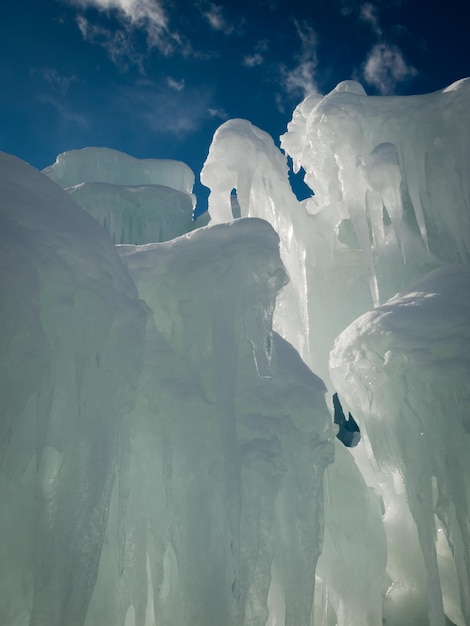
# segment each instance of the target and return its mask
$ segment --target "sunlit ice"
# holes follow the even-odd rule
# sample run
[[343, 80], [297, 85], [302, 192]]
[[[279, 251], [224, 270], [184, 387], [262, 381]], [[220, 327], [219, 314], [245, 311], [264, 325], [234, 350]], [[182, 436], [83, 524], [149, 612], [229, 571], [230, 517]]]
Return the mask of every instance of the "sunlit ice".
[[[1, 498], [0, 622], [9, 626], [279, 626], [457, 625], [470, 624], [469, 398], [470, 286], [469, 135], [469, 82], [465, 80], [439, 92], [407, 98], [368, 96], [358, 82], [345, 81], [325, 96], [308, 97], [296, 108], [278, 149], [269, 135], [246, 120], [228, 120], [215, 132], [200, 179], [210, 189], [208, 213], [194, 222], [193, 172], [180, 161], [140, 159], [102, 148], [64, 153], [42, 173], [13, 157], [1, 154], [2, 406], [0, 486]], [[337, 438], [332, 402], [334, 392], [357, 423], [362, 437], [354, 448], [346, 448]], [[289, 184], [286, 155], [303, 171], [313, 196], [299, 202]]]

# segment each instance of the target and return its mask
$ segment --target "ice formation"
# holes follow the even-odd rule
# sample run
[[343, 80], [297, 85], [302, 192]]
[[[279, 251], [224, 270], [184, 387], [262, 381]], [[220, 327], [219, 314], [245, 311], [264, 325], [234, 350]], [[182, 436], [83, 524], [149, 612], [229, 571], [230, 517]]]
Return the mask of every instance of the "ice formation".
[[53, 182], [20, 160], [0, 153], [1, 238], [0, 257], [2, 322], [0, 326], [2, 415], [0, 443], [0, 547], [0, 624], [11, 625], [83, 625], [96, 581], [121, 441], [120, 423], [134, 403], [138, 376], [142, 369], [146, 311], [138, 299], [136, 287], [123, 266], [106, 232]]
[[305, 181], [316, 195], [299, 205], [288, 184], [286, 160], [269, 135], [244, 120], [228, 120], [216, 132], [200, 179], [210, 188], [209, 211], [213, 221], [225, 221], [229, 215], [228, 195], [235, 187], [242, 216], [256, 216], [268, 220], [280, 235], [282, 256], [291, 281], [291, 290], [282, 294], [276, 310], [276, 328], [297, 347], [306, 362], [323, 378], [328, 379], [327, 361], [334, 339], [341, 330], [365, 311], [382, 302], [444, 262], [468, 262], [470, 247], [470, 185], [466, 172], [470, 158], [468, 99], [470, 90], [470, 80], [463, 80], [437, 93], [410, 97], [368, 97], [359, 83], [352, 81], [341, 82], [328, 96], [310, 95], [296, 108], [286, 134], [281, 137], [281, 146], [292, 158], [296, 169], [305, 169]]
[[360, 414], [363, 432], [367, 432], [377, 487], [381, 487], [385, 509], [384, 520], [387, 531], [389, 559], [388, 566], [389, 587], [385, 602], [385, 612], [400, 610], [400, 623], [423, 623], [419, 608], [429, 606], [429, 624], [444, 624], [444, 610], [454, 624], [465, 625], [470, 614], [470, 461], [469, 451], [470, 431], [470, 265], [447, 265], [431, 273], [381, 306], [359, 318], [338, 337], [330, 361], [333, 382], [345, 395], [350, 406]]
[[[160, 498], [150, 501], [129, 502], [130, 527], [160, 528], [139, 539], [144, 551], [160, 549], [151, 560], [156, 624], [225, 624], [229, 625], [283, 623], [308, 626], [323, 522], [323, 470], [333, 458], [333, 428], [326, 408], [323, 383], [304, 364], [294, 349], [271, 329], [275, 295], [287, 280], [279, 255], [279, 240], [270, 226], [263, 220], [241, 220], [200, 230], [168, 243], [121, 247], [120, 253], [152, 313], [153, 344], [147, 348], [148, 390], [141, 394], [147, 399], [130, 420], [133, 433], [129, 454], [130, 472], [138, 475], [138, 483], [156, 485]], [[129, 551], [129, 580], [135, 580], [132, 545]]]
[[60, 154], [53, 165], [45, 169], [44, 173], [68, 191], [77, 203], [107, 229], [115, 244], [139, 244], [166, 241], [192, 230], [195, 226], [192, 216], [195, 200], [192, 190], [194, 183], [194, 174], [187, 165], [182, 162], [162, 159], [137, 159], [117, 151], [103, 148], [87, 148]]
[[279, 239], [267, 221], [242, 219], [230, 224], [203, 228], [166, 243], [114, 247], [106, 232], [57, 185], [16, 158], [1, 155], [2, 307], [2, 419], [0, 498], [9, 505], [1, 509], [0, 623], [12, 626], [190, 625], [194, 626], [284, 623], [308, 626], [323, 525], [323, 474], [334, 453], [334, 431], [325, 401], [325, 387], [286, 341], [271, 330], [275, 295], [288, 280], [279, 256]]
[[[463, 277], [451, 281], [452, 268], [446, 278], [456, 286], [452, 294], [438, 282], [435, 301], [448, 297], [460, 330], [439, 335], [439, 325], [448, 330], [447, 310], [420, 307], [421, 314], [434, 316], [432, 322], [421, 321], [413, 302], [400, 309], [399, 323], [410, 310], [409, 322], [398, 340], [404, 361], [414, 333], [428, 330], [428, 345], [423, 337], [421, 350], [435, 355], [435, 359], [416, 361], [400, 376], [391, 379], [389, 369], [393, 351], [382, 354], [365, 347], [372, 330], [359, 324], [345, 330], [355, 319], [422, 279], [432, 270], [458, 263], [468, 267], [470, 235], [470, 191], [467, 173], [470, 161], [470, 80], [464, 79], [439, 92], [416, 97], [368, 97], [358, 83], [346, 80], [325, 96], [311, 95], [298, 106], [280, 145], [292, 157], [295, 169], [303, 168], [313, 196], [300, 204], [293, 196], [287, 183], [287, 164], [270, 137], [244, 120], [229, 120], [216, 131], [201, 178], [211, 189], [208, 209], [215, 223], [229, 218], [227, 198], [236, 191], [242, 216], [257, 216], [271, 222], [281, 239], [281, 252], [291, 283], [279, 296], [274, 318], [275, 328], [298, 349], [306, 363], [346, 400], [359, 424], [374, 433], [349, 455], [337, 444], [335, 463], [328, 468], [324, 544], [317, 570], [316, 623], [345, 625], [386, 624], [470, 624], [468, 594], [470, 569], [468, 451], [470, 442], [467, 424], [469, 363], [462, 356], [469, 344], [458, 345], [468, 334], [468, 288]], [[443, 439], [438, 446], [412, 435], [417, 419], [430, 419], [433, 437]], [[330, 385], [329, 354], [341, 332], [331, 365], [334, 385]], [[386, 335], [399, 335], [400, 327], [387, 328]], [[433, 374], [428, 376], [425, 368], [432, 364]]]
[[[462, 626], [470, 625], [470, 263], [470, 192], [467, 172], [470, 161], [470, 80], [463, 80], [437, 93], [410, 97], [370, 97], [353, 80], [340, 83], [330, 94], [309, 96], [296, 109], [281, 144], [312, 189], [312, 197], [298, 203], [288, 182], [286, 157], [268, 135], [245, 120], [229, 120], [216, 131], [200, 180], [209, 187], [210, 225], [198, 229], [192, 220], [194, 175], [182, 162], [134, 159], [115, 151], [95, 148], [65, 153], [43, 175], [12, 156], [0, 155], [1, 356], [0, 491], [0, 520], [0, 623], [9, 626]], [[335, 391], [360, 426], [361, 442], [348, 450], [337, 439], [330, 399]]]

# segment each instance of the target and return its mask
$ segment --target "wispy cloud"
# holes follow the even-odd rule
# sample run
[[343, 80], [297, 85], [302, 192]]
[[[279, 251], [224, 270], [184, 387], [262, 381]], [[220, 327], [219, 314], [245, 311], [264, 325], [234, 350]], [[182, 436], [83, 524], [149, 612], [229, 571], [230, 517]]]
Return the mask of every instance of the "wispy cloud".
[[398, 84], [411, 78], [417, 74], [417, 70], [406, 61], [403, 53], [395, 43], [391, 43], [381, 22], [380, 12], [400, 6], [402, 0], [370, 0], [366, 1], [354, 0], [340, 0], [341, 12], [346, 16], [350, 16], [369, 26], [373, 39], [365, 61], [360, 69], [356, 70], [357, 80], [364, 80], [369, 84], [374, 86], [382, 95], [388, 95], [395, 91]]
[[105, 27], [94, 23], [85, 18], [83, 15], [79, 15], [76, 20], [80, 31], [84, 39], [88, 42], [102, 46], [106, 51], [109, 57], [121, 70], [126, 71], [130, 64], [135, 65], [143, 72], [143, 67], [144, 55], [135, 48], [131, 35], [124, 29], [109, 29]]
[[228, 19], [225, 14], [224, 8], [220, 5], [218, 5], [211, 3], [208, 8], [202, 11], [203, 16], [205, 17], [211, 27], [215, 30], [223, 32], [225, 34], [231, 34], [234, 29], [233, 25]]
[[255, 46], [252, 54], [245, 55], [242, 60], [242, 65], [246, 67], [255, 67], [263, 64], [265, 59], [264, 58], [264, 54], [269, 48], [269, 44], [267, 40], [259, 40]]
[[[177, 139], [182, 139], [199, 129], [203, 123], [214, 115], [210, 112], [212, 105], [212, 92], [208, 89], [185, 86], [184, 91], [177, 91], [149, 81], [144, 81], [134, 88], [123, 90], [117, 98], [121, 109], [128, 115], [132, 116], [133, 122], [156, 134], [167, 135], [172, 135]], [[213, 112], [219, 111], [214, 107]]]
[[167, 28], [167, 18], [160, 0], [70, 0], [75, 4], [84, 8], [89, 7], [93, 7], [103, 11], [107, 11], [115, 9], [120, 11], [132, 21], [137, 22], [144, 19], [151, 21], [157, 24], [162, 28]]
[[391, 94], [395, 89], [397, 84], [411, 78], [417, 74], [417, 70], [413, 67], [407, 64], [400, 49], [396, 46], [385, 43], [377, 43], [371, 50], [365, 63], [363, 73], [365, 80], [370, 84], [375, 86], [382, 95]]
[[76, 75], [67, 76], [60, 73], [55, 69], [50, 67], [44, 67], [42, 68], [34, 68], [30, 71], [32, 76], [38, 76], [44, 80], [54, 92], [60, 93], [62, 95], [66, 95], [69, 90], [71, 84], [75, 83], [78, 79]]
[[346, 16], [354, 13], [357, 12], [358, 8], [358, 4], [357, 0], [338, 0], [338, 4], [339, 8], [341, 14]]
[[368, 24], [376, 36], [381, 37], [382, 35], [382, 29], [380, 23], [377, 6], [374, 6], [371, 2], [367, 2], [360, 6], [359, 13], [360, 20]]
[[369, 0], [365, 2], [362, 0], [337, 0], [340, 13], [345, 16], [354, 15], [361, 15], [364, 5], [372, 5], [376, 11], [378, 8], [383, 9], [397, 8], [403, 4], [403, 0], [375, 0], [374, 4]]
[[179, 81], [170, 76], [168, 76], [166, 80], [167, 80], [167, 82], [168, 86], [176, 91], [181, 91], [184, 89], [185, 85], [185, 80], [183, 79], [179, 80]]
[[[102, 45], [107, 51], [111, 59], [123, 69], [127, 69], [128, 63], [137, 64], [142, 71], [143, 61], [149, 49], [156, 49], [165, 56], [179, 53], [186, 56], [192, 53], [191, 45], [187, 39], [170, 26], [170, 20], [161, 0], [65, 0], [70, 4], [77, 7], [83, 11], [77, 16], [77, 23], [84, 38], [90, 42]], [[92, 22], [84, 13], [87, 9], [94, 9], [117, 18], [120, 28], [109, 28], [101, 23]], [[134, 35], [137, 31], [145, 33], [147, 49], [139, 52], [135, 44]]]
[[285, 66], [281, 66], [281, 74], [283, 86], [290, 95], [300, 95], [304, 97], [309, 94], [314, 93], [318, 91], [315, 79], [315, 76], [318, 63], [317, 56], [317, 37], [313, 28], [305, 22], [301, 23], [294, 21], [296, 30], [301, 42], [301, 51], [297, 58], [298, 63], [294, 68], [289, 69]]
[[262, 55], [259, 53], [253, 53], [255, 54], [245, 56], [242, 61], [242, 64], [246, 67], [253, 67], [258, 66], [262, 64], [264, 60]]
[[84, 115], [75, 111], [71, 108], [61, 99], [55, 96], [48, 94], [42, 94], [37, 96], [37, 100], [40, 104], [52, 108], [56, 113], [61, 124], [71, 125], [71, 124], [82, 129], [86, 129], [90, 127], [90, 122]]
[[57, 122], [59, 127], [72, 126], [82, 130], [90, 127], [90, 123], [87, 117], [77, 110], [74, 100], [69, 93], [71, 85], [78, 82], [77, 76], [73, 75], [64, 75], [54, 68], [49, 67], [31, 68], [30, 75], [34, 80], [35, 86], [33, 90], [35, 102], [39, 105], [53, 110], [57, 116]]
[[145, 29], [147, 33], [149, 44], [158, 48], [164, 53], [168, 53], [171, 48], [171, 34], [168, 27], [168, 18], [159, 0], [70, 0], [71, 3], [84, 9], [89, 8], [94, 8], [103, 12], [117, 12], [122, 22], [125, 22], [127, 26], [133, 26]]
[[208, 107], [207, 111], [210, 117], [215, 118], [223, 119], [224, 120], [228, 119], [228, 116], [225, 110], [220, 108], [216, 108]]

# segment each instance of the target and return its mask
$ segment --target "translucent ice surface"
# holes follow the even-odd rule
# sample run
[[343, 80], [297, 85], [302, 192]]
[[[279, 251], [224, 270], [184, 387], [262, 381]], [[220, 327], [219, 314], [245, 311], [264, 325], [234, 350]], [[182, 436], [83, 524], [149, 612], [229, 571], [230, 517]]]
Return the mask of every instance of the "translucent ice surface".
[[53, 165], [45, 169], [44, 173], [57, 183], [64, 188], [72, 187], [80, 183], [97, 182], [131, 186], [150, 185], [163, 185], [187, 194], [191, 194], [194, 183], [194, 175], [190, 168], [183, 162], [166, 159], [137, 159], [121, 152], [107, 148], [87, 148], [80, 150], [74, 150], [60, 154]]
[[0, 623], [10, 626], [145, 626], [154, 625], [229, 626], [279, 624], [310, 626], [316, 568], [323, 532], [323, 474], [334, 455], [334, 429], [326, 406], [324, 384], [302, 361], [295, 349], [271, 329], [275, 297], [288, 280], [279, 255], [279, 239], [267, 221], [245, 219], [200, 229], [169, 242], [113, 247], [104, 229], [50, 179], [13, 157], [0, 155], [2, 325], [0, 479], [0, 531]]
[[[470, 483], [470, 457], [468, 453], [470, 442], [470, 267], [466, 265], [450, 265], [433, 272], [383, 305], [361, 317], [338, 337], [330, 361], [332, 379], [360, 421], [369, 441], [367, 447], [369, 459], [377, 469], [377, 485], [381, 484], [385, 509], [384, 520], [388, 532], [390, 557], [387, 572], [389, 583], [384, 605], [384, 615], [389, 623], [402, 623], [412, 615], [415, 623], [444, 624], [444, 610], [454, 624], [465, 625], [470, 614]], [[408, 612], [394, 615], [395, 605]]]
[[449, 262], [468, 262], [470, 246], [470, 189], [466, 168], [470, 160], [470, 80], [463, 80], [439, 92], [414, 97], [369, 97], [355, 81], [344, 81], [326, 96], [311, 95], [296, 108], [286, 134], [281, 137], [281, 147], [292, 157], [295, 169], [305, 169], [305, 180], [315, 195], [299, 204], [292, 193], [288, 181], [286, 159], [268, 135], [245, 120], [229, 120], [216, 131], [201, 176], [202, 182], [210, 187], [209, 211], [214, 222], [230, 216], [230, 193], [236, 189], [242, 215], [262, 217], [272, 224], [281, 238], [281, 254], [292, 284], [281, 297], [275, 315], [275, 327], [297, 347], [305, 361], [326, 380], [328, 355], [337, 334], [360, 314], [390, 297], [434, 268]]
[[[298, 105], [280, 144], [312, 190], [312, 197], [300, 203], [293, 197], [288, 184], [286, 159], [267, 134], [243, 120], [230, 120], [216, 131], [200, 180], [210, 187], [209, 208], [213, 222], [230, 218], [230, 196], [236, 191], [241, 215], [262, 217], [271, 223], [280, 236], [281, 254], [291, 281], [278, 299], [274, 316], [275, 329], [298, 349], [306, 363], [339, 395], [360, 424], [367, 418], [366, 436], [350, 455], [340, 448], [335, 464], [327, 469], [326, 528], [323, 550], [318, 565], [314, 623], [347, 626], [369, 624], [420, 625], [469, 624], [468, 569], [470, 558], [468, 535], [468, 434], [464, 417], [468, 411], [467, 382], [470, 376], [465, 340], [468, 330], [468, 288], [465, 284], [470, 248], [470, 190], [467, 172], [470, 162], [470, 81], [466, 78], [437, 93], [410, 97], [368, 97], [360, 84], [346, 80], [325, 96], [311, 95]], [[421, 300], [408, 299], [395, 315], [395, 308], [379, 307], [433, 271], [456, 263], [464, 264], [447, 286]], [[400, 344], [401, 355], [394, 374], [400, 382], [389, 378], [396, 351], [378, 353], [370, 335], [377, 332], [380, 341]], [[397, 325], [382, 325], [380, 330], [363, 327], [363, 314], [375, 308]], [[437, 438], [428, 444], [424, 427], [415, 437], [412, 430], [429, 418], [438, 422], [430, 428]], [[429, 334], [418, 350], [424, 361], [407, 360], [421, 331]], [[432, 308], [433, 325], [420, 320], [428, 311], [424, 305], [448, 300], [449, 310], [442, 306]], [[405, 306], [416, 316], [401, 329]], [[330, 379], [329, 355], [339, 334], [333, 358]], [[464, 425], [452, 427], [449, 413]], [[375, 403], [381, 407], [380, 420], [374, 409]]]
[[44, 173], [68, 191], [76, 202], [108, 230], [114, 243], [140, 244], [170, 240], [194, 228], [193, 215], [195, 200], [192, 190], [194, 182], [194, 174], [186, 164], [178, 161], [159, 159], [137, 159], [120, 152], [104, 148], [88, 148], [60, 154], [53, 165], [45, 169]]
[[[356, 81], [342, 82], [330, 94], [309, 96], [297, 108], [280, 143], [313, 192], [300, 203], [290, 189], [286, 156], [266, 133], [244, 120], [229, 120], [216, 131], [200, 178], [209, 188], [210, 223], [202, 227], [192, 221], [194, 175], [184, 163], [138, 159], [108, 149], [87, 149], [63, 154], [43, 175], [17, 159], [0, 153], [0, 625], [11, 626], [470, 626], [470, 208], [469, 204], [470, 82], [464, 79], [437, 93], [410, 97], [369, 97]], [[360, 441], [348, 449], [337, 437], [332, 398], [334, 392], [360, 428]]]
[[[134, 434], [129, 447], [129, 472], [140, 473], [135, 485], [147, 484], [160, 498], [148, 500], [142, 488], [129, 492], [128, 525], [151, 530], [133, 534], [143, 544], [142, 551], [155, 554], [151, 583], [156, 624], [185, 624], [264, 625], [268, 622], [305, 626], [310, 625], [316, 564], [323, 530], [323, 470], [333, 460], [333, 429], [325, 404], [323, 383], [307, 368], [293, 348], [271, 330], [275, 295], [287, 280], [279, 255], [277, 235], [265, 221], [244, 219], [203, 229], [167, 243], [120, 247], [120, 253], [152, 313], [153, 324], [146, 359], [149, 371], [141, 389], [144, 402], [130, 423]], [[133, 542], [125, 555], [124, 576], [134, 577]], [[141, 563], [141, 588], [145, 587], [146, 571]]]
[[0, 497], [0, 623], [7, 625], [56, 626], [84, 624], [97, 576], [103, 540], [106, 530], [113, 483], [119, 457], [120, 425], [134, 403], [138, 375], [142, 368], [146, 311], [138, 299], [136, 289], [104, 230], [53, 182], [20, 160], [0, 153], [0, 249], [1, 305], [0, 344], [1, 348]]

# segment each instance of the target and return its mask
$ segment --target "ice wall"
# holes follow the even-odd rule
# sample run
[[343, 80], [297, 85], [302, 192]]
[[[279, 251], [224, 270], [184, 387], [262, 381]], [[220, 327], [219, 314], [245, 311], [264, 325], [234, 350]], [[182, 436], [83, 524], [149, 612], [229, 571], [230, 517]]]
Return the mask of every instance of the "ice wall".
[[[341, 340], [343, 361], [331, 385], [328, 362], [336, 337], [356, 319], [438, 268], [469, 261], [470, 213], [468, 171], [470, 156], [469, 79], [464, 79], [439, 92], [415, 97], [368, 97], [358, 83], [346, 80], [325, 96], [311, 95], [298, 106], [280, 145], [292, 158], [297, 172], [302, 166], [314, 196], [299, 204], [288, 186], [286, 160], [269, 136], [242, 119], [228, 121], [216, 131], [200, 180], [210, 188], [209, 211], [214, 223], [230, 218], [230, 195], [236, 189], [241, 215], [264, 217], [280, 235], [282, 256], [291, 281], [279, 298], [274, 317], [275, 328], [298, 348], [305, 362], [346, 399], [354, 396], [352, 375], [343, 380], [343, 372], [361, 363], [357, 378], [376, 367], [387, 372], [388, 360], [370, 350], [363, 354], [359, 339], [349, 351], [347, 331]], [[466, 595], [457, 588], [468, 585], [469, 544], [465, 539], [468, 527], [466, 512], [468, 480], [465, 474], [465, 433], [447, 448], [447, 459], [453, 449], [456, 456], [455, 467], [441, 468], [444, 479], [438, 477], [419, 438], [406, 438], [409, 417], [401, 419], [400, 446], [396, 445], [394, 462], [400, 469], [387, 474], [382, 467], [384, 435], [369, 405], [368, 414], [375, 425], [374, 451], [367, 437], [352, 455], [337, 450], [336, 463], [327, 470], [326, 528], [324, 545], [317, 569], [316, 619], [323, 625], [381, 624], [382, 614], [389, 624], [470, 624]], [[389, 415], [428, 412], [433, 402], [440, 410], [438, 431], [444, 436], [447, 413], [467, 410], [466, 387], [457, 383], [450, 395], [434, 378], [431, 386], [416, 375], [416, 396], [421, 404], [410, 409], [406, 393], [415, 370], [410, 367], [398, 386], [370, 383], [369, 402], [379, 396], [384, 421]], [[433, 485], [434, 498], [455, 480], [460, 467], [462, 471], [457, 494], [429, 500], [429, 484]], [[454, 340], [450, 335], [441, 342], [442, 355], [453, 355]], [[456, 505], [459, 509], [457, 527], [447, 520], [447, 533], [442, 517], [453, 516]], [[458, 377], [461, 381], [470, 374], [466, 361]], [[434, 322], [447, 328], [446, 311]], [[436, 517], [440, 520], [435, 545], [432, 533]], [[348, 407], [356, 417], [357, 401]], [[416, 320], [410, 339], [420, 326]], [[388, 429], [398, 428], [393, 418]], [[402, 335], [405, 358], [407, 347]]]
[[57, 158], [55, 163], [42, 172], [64, 188], [69, 188], [81, 183], [101, 182], [105, 183], [132, 186], [151, 185], [162, 185], [190, 195], [194, 184], [194, 174], [185, 163], [168, 159], [137, 159], [121, 152], [107, 148], [90, 147], [80, 150], [74, 150], [62, 153]]
[[[0, 154], [1, 359], [0, 488], [0, 552], [0, 623], [13, 626], [312, 626], [423, 626], [464, 626], [470, 623], [469, 412], [469, 209], [468, 205], [469, 81], [461, 81], [438, 93], [408, 98], [369, 98], [355, 81], [342, 83], [326, 97], [311, 96], [298, 106], [281, 143], [316, 194], [299, 204], [288, 185], [286, 159], [267, 134], [243, 120], [230, 120], [216, 132], [201, 178], [210, 188], [211, 225], [161, 243], [113, 246], [109, 234], [117, 242], [173, 237], [184, 228], [193, 180], [183, 164], [139, 161], [113, 151], [92, 149], [62, 155], [45, 177], [15, 158]], [[311, 370], [318, 372], [360, 424], [363, 439], [352, 453], [333, 440], [334, 430], [325, 402], [325, 385]], [[72, 199], [76, 198], [107, 227], [108, 233]]]
[[9, 505], [0, 509], [0, 623], [9, 626], [173, 626], [310, 625], [316, 567], [323, 531], [323, 472], [333, 458], [333, 427], [325, 402], [325, 385], [305, 366], [295, 349], [271, 329], [276, 295], [287, 279], [279, 256], [279, 238], [266, 221], [245, 219], [201, 229], [166, 243], [113, 247], [105, 230], [51, 180], [15, 158], [0, 155], [1, 263], [2, 431], [0, 441], [0, 498]]
[[192, 217], [196, 199], [193, 194], [194, 174], [187, 165], [179, 161], [160, 159], [137, 159], [118, 151], [105, 148], [88, 148], [60, 154], [53, 165], [45, 169], [44, 173], [68, 191], [77, 203], [107, 229], [114, 243], [119, 244], [125, 243], [136, 244], [166, 241], [183, 234], [196, 227]]
[[1, 318], [0, 329], [1, 369], [0, 475], [0, 623], [9, 626], [82, 626], [98, 573], [100, 553], [107, 522], [118, 451], [121, 421], [134, 404], [137, 378], [141, 370], [146, 313], [137, 296], [136, 289], [104, 230], [55, 184], [22, 161], [0, 153], [0, 239]]
[[[142, 484], [154, 485], [161, 498], [147, 503], [142, 492], [139, 506], [126, 506], [131, 525], [143, 524], [154, 530], [146, 536], [144, 550], [161, 552], [151, 571], [151, 594], [157, 624], [263, 625], [281, 623], [303, 626], [310, 625], [316, 562], [320, 551], [323, 516], [323, 470], [333, 457], [333, 428], [325, 404], [323, 383], [308, 370], [292, 347], [271, 331], [275, 295], [287, 280], [279, 256], [278, 239], [271, 227], [262, 220], [240, 220], [199, 230], [167, 243], [120, 247], [120, 252], [138, 286], [139, 294], [150, 307], [164, 362], [151, 346], [147, 353], [150, 368], [148, 386], [141, 394], [152, 400], [133, 417], [133, 436], [129, 452], [129, 472], [143, 472]], [[128, 558], [135, 552], [131, 543]]]
[[470, 616], [470, 460], [470, 356], [470, 265], [449, 265], [433, 272], [383, 305], [361, 317], [338, 337], [330, 361], [332, 380], [360, 421], [363, 435], [368, 439], [366, 448], [369, 460], [376, 469], [375, 479], [382, 488], [390, 558], [388, 564], [389, 588], [385, 598], [384, 613], [387, 623], [445, 624], [444, 611], [454, 624], [465, 626]]
[[309, 353], [308, 338], [309, 319], [306, 268], [310, 265], [306, 262], [307, 246], [299, 233], [312, 231], [312, 224], [305, 212], [299, 210], [298, 203], [291, 189], [288, 179], [286, 158], [275, 146], [272, 137], [245, 120], [235, 119], [224, 123], [217, 129], [201, 174], [201, 182], [210, 188], [208, 208], [212, 224], [233, 219], [233, 201], [232, 190], [236, 190], [237, 207], [242, 216], [263, 218], [270, 222], [280, 237], [282, 259], [289, 276], [289, 283], [277, 299], [275, 326], [299, 351], [308, 364]]
[[370, 268], [375, 300], [384, 299], [395, 284], [381, 286], [385, 269], [381, 266], [391, 248], [399, 249], [404, 262], [416, 260], [413, 248], [419, 241], [441, 260], [449, 262], [468, 262], [470, 246], [469, 204], [470, 200], [469, 185], [465, 172], [469, 157], [469, 121], [468, 102], [470, 90], [470, 79], [463, 79], [436, 93], [406, 97], [371, 97], [366, 95], [361, 85], [353, 81], [341, 82], [328, 96], [307, 98], [295, 111], [287, 132], [281, 139], [282, 148], [293, 157], [295, 169], [304, 166], [306, 183], [316, 192], [306, 207], [313, 212], [327, 208], [342, 220], [348, 220], [352, 223], [338, 222], [339, 235], [347, 245], [352, 225], [357, 242], [364, 252], [371, 248]]
[[286, 290], [275, 313], [275, 327], [297, 347], [305, 361], [326, 380], [328, 355], [337, 334], [367, 309], [382, 302], [444, 262], [468, 262], [470, 238], [470, 193], [466, 167], [470, 159], [469, 80], [465, 79], [439, 92], [414, 97], [369, 97], [355, 81], [344, 81], [326, 96], [311, 95], [296, 108], [286, 134], [281, 137], [281, 147], [292, 157], [295, 169], [304, 168], [306, 182], [316, 195], [301, 203], [297, 202], [288, 184], [286, 160], [267, 134], [243, 120], [229, 120], [216, 131], [200, 180], [210, 188], [209, 211], [214, 221], [225, 220], [230, 213], [229, 197], [232, 189], [236, 189], [242, 215], [262, 217], [271, 223], [281, 237], [281, 253], [289, 275], [294, 294]]

